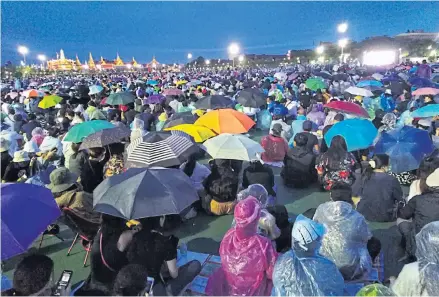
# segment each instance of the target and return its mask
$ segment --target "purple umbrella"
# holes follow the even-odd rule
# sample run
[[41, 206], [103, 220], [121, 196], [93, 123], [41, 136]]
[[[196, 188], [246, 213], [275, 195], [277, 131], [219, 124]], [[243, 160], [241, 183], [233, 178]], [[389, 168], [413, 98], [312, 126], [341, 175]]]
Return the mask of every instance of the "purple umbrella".
[[57, 219], [61, 213], [50, 190], [44, 187], [30, 184], [20, 183], [9, 183], [1, 185], [1, 260], [3, 261], [17, 255], [25, 252], [39, 235], [46, 230], [47, 226]]
[[294, 73], [290, 75], [289, 74], [288, 80], [292, 80], [296, 79], [299, 75], [298, 73]]
[[158, 104], [164, 101], [166, 98], [165, 96], [161, 95], [157, 94], [159, 95], [153, 95], [148, 97], [148, 98], [143, 100], [143, 104]]

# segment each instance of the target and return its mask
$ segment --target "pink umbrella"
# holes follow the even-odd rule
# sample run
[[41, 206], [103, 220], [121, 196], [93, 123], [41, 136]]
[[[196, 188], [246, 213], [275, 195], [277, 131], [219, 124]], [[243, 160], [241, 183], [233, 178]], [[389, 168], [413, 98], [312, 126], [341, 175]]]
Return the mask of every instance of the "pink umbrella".
[[182, 95], [183, 93], [183, 91], [179, 89], [166, 89], [163, 93], [164, 96], [175, 96]]
[[412, 91], [412, 95], [416, 96], [427, 95], [438, 95], [439, 93], [439, 89], [428, 87], [424, 88], [422, 88], [418, 89], [413, 92]]

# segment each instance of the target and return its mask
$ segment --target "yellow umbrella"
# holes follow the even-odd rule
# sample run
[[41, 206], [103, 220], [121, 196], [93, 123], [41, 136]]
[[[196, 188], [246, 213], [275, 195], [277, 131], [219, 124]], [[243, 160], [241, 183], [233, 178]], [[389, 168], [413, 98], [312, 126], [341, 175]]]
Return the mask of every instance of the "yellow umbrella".
[[182, 85], [188, 83], [188, 81], [184, 80], [179, 80], [181, 81], [177, 81], [176, 85]]
[[192, 124], [182, 124], [180, 125], [179, 125], [164, 129], [166, 131], [168, 131], [175, 130], [184, 132], [193, 137], [196, 142], [203, 142], [208, 139], [217, 135], [211, 130], [210, 129], [203, 126], [200, 126]]
[[43, 109], [47, 109], [55, 106], [61, 102], [63, 98], [55, 95], [48, 95], [50, 96], [46, 96], [39, 102], [38, 107]]

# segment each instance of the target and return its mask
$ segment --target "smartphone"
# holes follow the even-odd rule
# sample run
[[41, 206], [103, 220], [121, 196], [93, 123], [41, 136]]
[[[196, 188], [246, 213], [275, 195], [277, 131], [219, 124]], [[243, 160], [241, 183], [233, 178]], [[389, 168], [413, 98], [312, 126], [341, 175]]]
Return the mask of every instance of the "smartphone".
[[146, 285], [145, 289], [144, 293], [145, 291], [145, 296], [152, 296], [153, 294], [153, 288], [154, 282], [154, 278], [150, 277], [147, 277]]
[[73, 271], [69, 270], [64, 270], [62, 273], [60, 278], [57, 283], [54, 291], [53, 296], [64, 296], [69, 295], [68, 293], [68, 289], [69, 289], [73, 273]]

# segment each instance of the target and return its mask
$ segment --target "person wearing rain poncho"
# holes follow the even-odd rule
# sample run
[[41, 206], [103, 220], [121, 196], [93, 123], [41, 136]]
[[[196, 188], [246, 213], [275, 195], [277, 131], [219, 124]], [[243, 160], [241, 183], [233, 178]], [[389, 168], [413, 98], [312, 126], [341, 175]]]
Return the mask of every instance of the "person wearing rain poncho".
[[279, 257], [275, 265], [273, 275], [273, 285], [272, 296], [340, 296], [344, 295], [344, 279], [334, 263], [319, 254], [320, 247], [325, 230], [324, 226], [307, 218], [299, 214], [294, 224], [292, 232], [292, 249]]
[[259, 222], [261, 211], [261, 206], [257, 199], [253, 197], [248, 197], [237, 204], [235, 208], [234, 215], [236, 222], [236, 226], [230, 229], [225, 235], [221, 243], [219, 251], [222, 267], [209, 277], [206, 289], [206, 294], [216, 296], [234, 296], [238, 295], [243, 296], [261, 296], [268, 295], [272, 287], [272, 275], [277, 256], [277, 253], [269, 239], [257, 234], [257, 227]]
[[132, 129], [130, 137], [130, 141], [132, 142], [137, 139], [142, 137], [147, 134], [147, 131], [145, 131], [144, 126], [144, 121], [140, 119], [137, 115], [132, 124]]
[[395, 292], [397, 296], [439, 296], [439, 221], [435, 221], [424, 226], [416, 236], [416, 243], [417, 247], [416, 252], [417, 261], [409, 264], [406, 264], [396, 279], [391, 278], [391, 289]]

